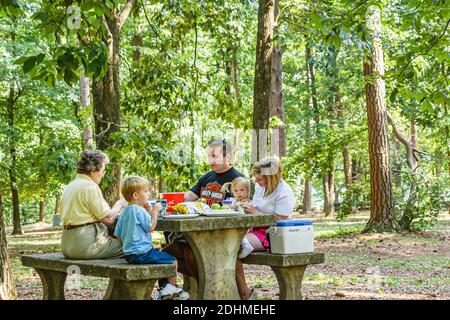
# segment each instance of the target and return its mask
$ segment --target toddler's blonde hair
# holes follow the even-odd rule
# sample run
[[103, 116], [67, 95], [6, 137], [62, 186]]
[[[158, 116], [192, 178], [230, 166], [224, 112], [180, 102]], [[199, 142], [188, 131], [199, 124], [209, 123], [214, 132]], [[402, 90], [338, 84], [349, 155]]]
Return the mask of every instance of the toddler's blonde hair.
[[129, 202], [133, 199], [133, 194], [140, 191], [145, 188], [149, 188], [149, 183], [147, 179], [137, 176], [130, 176], [125, 179], [122, 184], [121, 192], [125, 200]]
[[236, 185], [240, 183], [245, 184], [246, 188], [247, 186], [248, 193], [250, 193], [250, 181], [243, 177], [237, 177], [231, 182], [226, 183], [222, 186], [221, 191], [224, 192], [228, 192], [232, 194], [232, 191]]

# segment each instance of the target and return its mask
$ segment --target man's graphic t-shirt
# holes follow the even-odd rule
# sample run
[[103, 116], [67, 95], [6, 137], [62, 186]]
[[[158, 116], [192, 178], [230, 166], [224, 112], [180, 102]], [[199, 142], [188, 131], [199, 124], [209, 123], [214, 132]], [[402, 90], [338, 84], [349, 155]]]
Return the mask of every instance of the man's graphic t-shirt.
[[235, 178], [243, 176], [243, 175], [233, 168], [231, 168], [227, 171], [222, 173], [216, 173], [215, 171], [211, 171], [204, 175], [200, 178], [196, 185], [191, 188], [191, 191], [201, 198], [205, 199], [207, 204], [210, 206], [214, 203], [220, 202], [224, 199], [233, 196], [229, 193], [223, 194], [220, 190], [225, 183], [232, 182]]

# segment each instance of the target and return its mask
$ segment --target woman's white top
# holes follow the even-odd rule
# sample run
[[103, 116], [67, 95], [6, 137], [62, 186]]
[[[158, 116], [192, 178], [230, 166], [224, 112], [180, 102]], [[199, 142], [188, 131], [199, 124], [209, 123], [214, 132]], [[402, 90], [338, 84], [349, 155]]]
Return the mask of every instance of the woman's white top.
[[266, 188], [261, 186], [256, 182], [255, 189], [255, 193], [253, 197], [252, 203], [255, 208], [259, 211], [264, 214], [276, 214], [284, 216], [290, 216], [293, 212], [295, 204], [295, 198], [294, 193], [289, 185], [283, 180], [281, 180], [277, 187], [271, 194], [266, 197], [265, 194]]

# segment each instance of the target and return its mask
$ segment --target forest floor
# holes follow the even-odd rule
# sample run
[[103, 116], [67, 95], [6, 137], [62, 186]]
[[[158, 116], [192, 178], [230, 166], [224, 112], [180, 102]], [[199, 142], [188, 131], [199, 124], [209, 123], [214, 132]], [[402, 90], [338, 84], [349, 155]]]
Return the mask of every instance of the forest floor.
[[[302, 291], [303, 299], [314, 300], [344, 299], [348, 300], [361, 299], [450, 299], [450, 215], [442, 212], [437, 224], [428, 231], [417, 233], [402, 233], [364, 234], [360, 233], [368, 219], [368, 212], [362, 212], [357, 215], [353, 215], [340, 222], [318, 215], [300, 217], [314, 220], [315, 251], [325, 253], [325, 264], [307, 266], [304, 277]], [[20, 236], [8, 236], [13, 271], [19, 299], [42, 299], [42, 286], [38, 276], [33, 269], [21, 266], [19, 254], [37, 252], [52, 252], [60, 250], [61, 228], [42, 223], [23, 226], [24, 234]], [[259, 299], [278, 299], [278, 286], [275, 276], [269, 267], [261, 266], [245, 266], [248, 284], [257, 289]], [[83, 276], [76, 289], [66, 289], [66, 299], [101, 299], [107, 287], [108, 279]], [[161, 233], [154, 233], [154, 240], [157, 245], [162, 240]]]

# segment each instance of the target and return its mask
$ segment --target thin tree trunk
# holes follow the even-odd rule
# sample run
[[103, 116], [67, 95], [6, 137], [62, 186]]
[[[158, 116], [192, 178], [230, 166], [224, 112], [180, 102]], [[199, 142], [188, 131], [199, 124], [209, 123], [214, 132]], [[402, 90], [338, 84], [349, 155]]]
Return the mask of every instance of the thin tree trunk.
[[40, 194], [39, 209], [39, 222], [45, 222], [45, 205], [46, 193], [44, 192]]
[[[410, 131], [411, 129], [410, 138], [410, 144], [413, 149], [417, 149], [417, 128], [415, 115], [413, 114], [411, 118], [411, 124]], [[412, 163], [414, 168], [418, 167], [417, 166], [417, 161], [413, 154], [412, 159]]]
[[[312, 213], [312, 192], [313, 192], [311, 179], [308, 173], [306, 173], [305, 176], [304, 190], [303, 199], [303, 212], [304, 214], [308, 214]], [[307, 120], [306, 125], [307, 135], [305, 136], [309, 137], [310, 135], [310, 122], [311, 121]], [[313, 162], [312, 158], [308, 156], [307, 162], [308, 160], [308, 167], [311, 169]]]
[[351, 187], [352, 183], [352, 174], [350, 160], [350, 154], [349, 149], [348, 147], [344, 147], [343, 152], [343, 164], [345, 181], [345, 185], [347, 189]]
[[396, 137], [394, 133], [392, 136], [393, 144], [394, 144], [393, 149], [393, 158], [394, 156], [393, 163], [393, 181], [394, 185], [397, 189], [401, 187], [401, 162], [399, 158], [399, 149], [400, 145], [399, 142]]
[[[315, 128], [319, 124], [320, 120], [319, 112], [317, 102], [314, 70], [312, 62], [312, 55], [311, 50], [309, 46], [309, 41], [310, 40], [306, 39], [305, 54], [306, 64], [306, 83], [308, 91], [308, 95], [306, 105], [311, 109], [314, 116], [315, 122]], [[308, 172], [305, 176], [305, 183], [303, 203], [303, 213], [307, 214], [312, 212], [312, 193], [313, 193], [311, 177]], [[308, 144], [312, 136], [311, 124], [309, 118], [306, 121], [306, 127], [305, 144]], [[310, 168], [312, 167], [313, 161], [309, 156], [307, 160]]]
[[9, 135], [9, 148], [11, 160], [10, 166], [8, 170], [9, 174], [11, 195], [12, 197], [13, 219], [13, 235], [22, 234], [20, 211], [19, 191], [18, 190], [16, 175], [16, 137], [15, 126], [14, 122], [15, 110], [15, 104], [20, 94], [15, 92], [14, 84], [11, 84], [10, 88], [10, 92], [7, 104], [8, 117]]
[[[269, 118], [275, 116], [279, 118], [284, 125], [273, 127], [270, 139], [271, 141], [271, 155], [276, 155], [279, 157], [286, 157], [286, 122], [285, 109], [283, 101], [283, 90], [282, 86], [283, 82], [282, 57], [282, 52], [280, 46], [275, 46], [272, 53], [271, 72], [271, 85], [270, 108], [270, 114]], [[279, 0], [274, 0], [274, 39], [278, 31], [277, 22], [279, 11]]]
[[[93, 149], [93, 134], [91, 124], [91, 115], [83, 118], [83, 150]], [[80, 75], [80, 93], [81, 109], [87, 108], [91, 105], [90, 100], [90, 95], [89, 78]]]
[[369, 153], [371, 173], [371, 209], [370, 218], [364, 230], [366, 232], [374, 230], [379, 231], [390, 231], [394, 230], [395, 224], [393, 216], [394, 205], [393, 204], [392, 183], [390, 167], [386, 101], [385, 92], [385, 83], [382, 77], [384, 76], [384, 66], [383, 53], [379, 36], [381, 32], [381, 10], [376, 6], [372, 5], [368, 10], [367, 15], [369, 23], [369, 30], [372, 30], [374, 36], [372, 50], [370, 56], [365, 57], [364, 66], [364, 75], [367, 80], [365, 86], [367, 111], [368, 115], [369, 147]]
[[273, 46], [274, 3], [274, 0], [259, 0], [258, 19], [258, 28], [256, 48], [255, 78], [254, 83], [253, 110], [253, 124], [252, 145], [252, 157], [251, 162], [253, 163], [265, 157], [267, 153], [267, 144], [269, 121], [270, 111], [271, 69]]
[[335, 194], [334, 173], [333, 171], [326, 171], [328, 172], [324, 172], [322, 177], [323, 179], [324, 204], [324, 213], [326, 217], [330, 217], [334, 216], [334, 212], [335, 212], [334, 208]]
[[[40, 195], [39, 202], [39, 222], [44, 222], [45, 220], [45, 209], [46, 189], [46, 185], [47, 183], [45, 181], [43, 188], [43, 190]], [[44, 137], [44, 132], [42, 129], [40, 132], [39, 146], [40, 144], [41, 148], [44, 144], [45, 136]], [[44, 176], [40, 178], [43, 180], [45, 180]]]
[[355, 157], [351, 159], [352, 173], [352, 184], [356, 183], [359, 179], [360, 174], [358, 170], [358, 162], [356, 158], [357, 157]]
[[59, 215], [61, 211], [61, 195], [59, 194], [56, 196], [55, 205], [54, 215]]
[[232, 61], [231, 65], [232, 79], [233, 87], [235, 92], [237, 105], [238, 109], [242, 108], [242, 101], [240, 93], [240, 91], [238, 83], [238, 73], [237, 54], [237, 49], [233, 47], [232, 56]]
[[[330, 98], [328, 104], [329, 127], [332, 131], [338, 116], [337, 113], [340, 108], [340, 96], [338, 82], [339, 81], [338, 76], [337, 59], [338, 51], [332, 44], [327, 48], [332, 60], [329, 73], [327, 71], [327, 76], [331, 79], [331, 83], [330, 91], [333, 93]], [[334, 157], [333, 152], [331, 149], [328, 154], [327, 169], [323, 176], [324, 198], [324, 212], [326, 217], [334, 215], [335, 199], [336, 198], [334, 172]]]
[[8, 248], [6, 234], [4, 217], [3, 206], [3, 199], [0, 191], [0, 300], [13, 300], [17, 298], [16, 290], [14, 284], [11, 267], [10, 261], [7, 248]]

